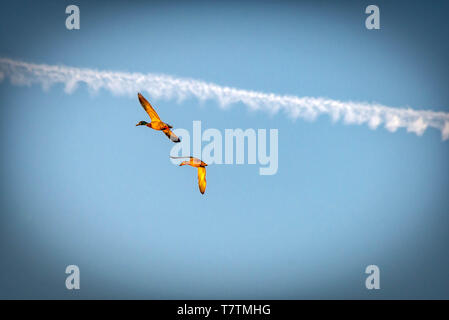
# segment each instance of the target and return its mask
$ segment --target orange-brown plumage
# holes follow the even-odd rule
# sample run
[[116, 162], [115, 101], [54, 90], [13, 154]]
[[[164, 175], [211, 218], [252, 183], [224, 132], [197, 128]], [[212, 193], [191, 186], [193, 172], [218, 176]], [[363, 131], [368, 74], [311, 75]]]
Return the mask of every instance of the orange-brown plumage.
[[186, 158], [190, 158], [188, 159], [190, 160], [181, 162], [180, 166], [187, 165], [198, 168], [198, 183], [199, 189], [202, 194], [204, 194], [206, 187], [206, 168], [207, 164], [199, 159], [189, 156], [191, 157], [170, 157], [176, 159]]
[[150, 124], [144, 121], [140, 121], [136, 126], [144, 125], [155, 130], [162, 131], [171, 141], [176, 142], [180, 142], [180, 139], [170, 130], [172, 126], [162, 121], [161, 120], [156, 112], [150, 103], [138, 92], [138, 98], [140, 103], [151, 119]]

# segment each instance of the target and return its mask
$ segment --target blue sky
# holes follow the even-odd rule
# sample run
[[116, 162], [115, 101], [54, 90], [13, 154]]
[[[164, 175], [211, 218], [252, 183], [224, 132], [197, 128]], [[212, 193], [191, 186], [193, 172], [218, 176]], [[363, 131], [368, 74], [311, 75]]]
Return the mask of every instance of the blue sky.
[[[207, 167], [207, 193], [202, 197], [196, 185], [196, 170], [189, 167], [175, 168], [167, 158], [172, 145], [164, 135], [134, 124], [147, 118], [136, 97], [116, 96], [103, 90], [93, 94], [83, 85], [70, 95], [58, 84], [45, 91], [39, 86], [14, 86], [6, 79], [0, 83], [1, 175], [0, 298], [290, 298], [448, 298], [449, 188], [449, 141], [442, 141], [440, 132], [430, 128], [420, 137], [400, 129], [393, 134], [381, 127], [371, 131], [368, 127], [333, 123], [326, 115], [314, 121], [292, 120], [281, 113], [271, 116], [263, 112], [251, 112], [238, 103], [223, 111], [214, 101], [151, 99], [162, 117], [176, 127], [191, 130], [193, 120], [201, 120], [203, 128], [275, 128], [279, 130], [279, 170], [275, 176], [259, 176], [257, 165], [219, 165]], [[159, 73], [192, 78], [243, 89], [299, 96], [325, 97], [345, 101], [376, 102], [391, 106], [449, 112], [449, 89], [447, 4], [437, 1], [431, 6], [418, 2], [376, 2], [381, 11], [381, 30], [372, 31], [364, 28], [366, 2], [208, 2], [97, 2], [77, 1], [81, 12], [81, 30], [70, 31], [65, 28], [65, 7], [73, 2], [16, 2], [0, 5], [0, 56], [27, 62], [129, 72]], [[81, 267], [81, 291], [66, 291], [64, 270], [71, 263]], [[364, 286], [366, 265], [377, 264], [381, 271], [381, 291], [367, 291]]]

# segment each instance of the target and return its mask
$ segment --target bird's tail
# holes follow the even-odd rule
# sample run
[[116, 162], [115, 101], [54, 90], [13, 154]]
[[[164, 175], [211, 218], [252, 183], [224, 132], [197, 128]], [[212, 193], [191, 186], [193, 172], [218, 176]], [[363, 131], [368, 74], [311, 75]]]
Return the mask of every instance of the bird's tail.
[[172, 141], [176, 143], [179, 143], [181, 141], [179, 137], [177, 137], [170, 129], [167, 129], [163, 130], [164, 134]]

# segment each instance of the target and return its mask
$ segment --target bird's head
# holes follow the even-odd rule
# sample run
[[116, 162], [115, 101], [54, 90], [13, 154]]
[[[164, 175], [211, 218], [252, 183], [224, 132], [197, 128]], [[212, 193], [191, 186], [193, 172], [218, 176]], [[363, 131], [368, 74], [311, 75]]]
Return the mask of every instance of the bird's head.
[[140, 121], [140, 122], [136, 124], [136, 126], [147, 125], [147, 122], [145, 121]]

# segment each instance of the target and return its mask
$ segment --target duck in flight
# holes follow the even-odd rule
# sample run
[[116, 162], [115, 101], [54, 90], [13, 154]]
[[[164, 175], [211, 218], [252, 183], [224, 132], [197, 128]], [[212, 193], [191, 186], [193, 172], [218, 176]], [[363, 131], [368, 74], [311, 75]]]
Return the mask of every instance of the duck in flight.
[[204, 194], [206, 187], [206, 168], [207, 164], [199, 159], [191, 156], [189, 157], [172, 157], [170, 158], [177, 159], [187, 158], [190, 160], [181, 162], [179, 166], [188, 165], [198, 168], [198, 181], [199, 189], [202, 194]]
[[141, 121], [135, 126], [139, 126], [143, 125], [158, 131], [163, 131], [166, 136], [172, 141], [176, 143], [182, 141], [170, 130], [172, 126], [161, 121], [161, 120], [156, 112], [149, 102], [138, 92], [138, 98], [142, 106], [150, 117], [151, 121], [149, 124], [145, 121]]

